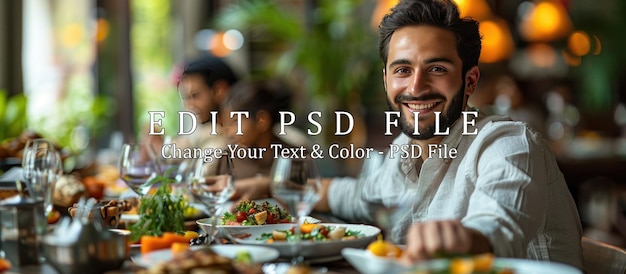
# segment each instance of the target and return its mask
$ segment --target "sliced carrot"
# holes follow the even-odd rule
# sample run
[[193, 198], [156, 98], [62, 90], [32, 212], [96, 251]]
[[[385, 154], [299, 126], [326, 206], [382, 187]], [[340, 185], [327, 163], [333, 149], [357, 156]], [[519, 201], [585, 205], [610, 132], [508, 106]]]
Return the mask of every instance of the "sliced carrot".
[[179, 234], [172, 232], [164, 232], [162, 236], [165, 241], [169, 242], [170, 246], [173, 243], [185, 243], [189, 244], [190, 239], [181, 234]]
[[147, 253], [156, 250], [170, 248], [171, 244], [172, 243], [168, 241], [163, 238], [164, 237], [150, 236], [145, 235], [140, 238], [141, 243], [140, 252], [143, 253]]

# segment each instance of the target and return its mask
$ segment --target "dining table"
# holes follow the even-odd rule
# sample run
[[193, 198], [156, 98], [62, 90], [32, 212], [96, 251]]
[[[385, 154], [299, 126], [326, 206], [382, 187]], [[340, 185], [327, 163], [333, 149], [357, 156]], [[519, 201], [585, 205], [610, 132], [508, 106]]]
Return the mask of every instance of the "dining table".
[[[310, 265], [312, 269], [322, 270], [318, 273], [334, 274], [343, 273], [351, 274], [349, 273], [359, 273], [356, 269], [349, 264], [346, 260], [342, 259], [336, 261], [323, 263], [311, 264]], [[43, 263], [40, 265], [14, 267], [3, 273], [6, 274], [58, 274], [60, 273], [49, 264]], [[143, 268], [135, 264], [132, 260], [128, 259], [124, 263], [120, 269], [105, 272], [105, 274], [131, 274], [136, 273], [143, 269]], [[289, 263], [285, 260], [277, 260], [277, 261], [265, 263], [266, 264]], [[135, 254], [131, 254], [132, 257]]]
[[[313, 270], [317, 270], [317, 273], [337, 274], [338, 273], [359, 273], [350, 263], [343, 258], [335, 258], [331, 260], [313, 261], [307, 262]], [[45, 262], [45, 259], [40, 265], [18, 266], [20, 267], [15, 266], [3, 273], [8, 274], [61, 274], [50, 264]], [[134, 257], [140, 256], [141, 254], [138, 247], [131, 247], [129, 257], [122, 265], [120, 269], [103, 272], [107, 274], [129, 274], [138, 272], [144, 268], [135, 263], [132, 259]], [[333, 215], [324, 213], [315, 213], [310, 216], [326, 223], [340, 223], [345, 224], [345, 221]], [[289, 259], [279, 258], [276, 260], [264, 263], [264, 266], [289, 264]], [[186, 226], [191, 227], [194, 222], [187, 222]], [[224, 244], [234, 244], [229, 242]]]

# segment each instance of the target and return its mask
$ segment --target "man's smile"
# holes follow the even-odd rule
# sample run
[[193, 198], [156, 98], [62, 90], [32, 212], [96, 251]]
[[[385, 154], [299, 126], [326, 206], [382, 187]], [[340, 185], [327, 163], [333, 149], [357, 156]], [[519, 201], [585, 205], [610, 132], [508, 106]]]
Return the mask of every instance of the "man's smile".
[[425, 113], [427, 113], [435, 111], [441, 103], [442, 101], [436, 100], [438, 101], [420, 102], [419, 103], [413, 102], [407, 102], [401, 103], [411, 112], [419, 112], [420, 114]]

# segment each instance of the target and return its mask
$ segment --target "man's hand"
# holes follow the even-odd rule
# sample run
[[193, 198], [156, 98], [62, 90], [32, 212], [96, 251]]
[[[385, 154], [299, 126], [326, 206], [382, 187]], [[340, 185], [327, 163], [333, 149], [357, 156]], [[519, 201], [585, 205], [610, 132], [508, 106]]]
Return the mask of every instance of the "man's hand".
[[464, 227], [459, 220], [444, 220], [440, 221], [433, 221], [413, 224], [407, 233], [407, 244], [406, 249], [401, 259], [404, 264], [412, 264], [419, 260], [430, 259], [445, 254], [475, 254], [487, 252], [491, 252], [491, 246], [486, 238], [478, 231]]
[[270, 186], [271, 181], [269, 177], [265, 176], [257, 176], [248, 178], [236, 180], [235, 186], [236, 190], [235, 193], [231, 199], [234, 200], [240, 200], [244, 199], [253, 200], [267, 198], [271, 197]]

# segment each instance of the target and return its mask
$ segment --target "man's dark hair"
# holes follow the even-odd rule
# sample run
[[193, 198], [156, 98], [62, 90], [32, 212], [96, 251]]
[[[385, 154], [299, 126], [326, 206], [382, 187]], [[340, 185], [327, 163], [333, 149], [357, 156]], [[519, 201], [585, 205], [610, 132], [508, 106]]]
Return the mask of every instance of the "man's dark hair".
[[272, 79], [270, 80], [256, 80], [242, 81], [232, 86], [228, 95], [221, 106], [224, 108], [229, 108], [233, 111], [248, 111], [251, 118], [255, 118], [258, 111], [264, 110], [271, 116], [272, 124], [276, 124], [280, 119], [279, 111], [289, 111], [291, 100], [291, 92], [284, 80]]
[[409, 26], [425, 25], [437, 27], [452, 31], [455, 34], [457, 42], [456, 48], [459, 56], [463, 63], [463, 76], [472, 67], [478, 65], [478, 61], [481, 49], [481, 37], [479, 31], [479, 22], [471, 18], [460, 18], [459, 10], [455, 3], [451, 0], [401, 0], [396, 6], [392, 8], [390, 13], [384, 16], [379, 26], [379, 54], [386, 67], [388, 55], [388, 45], [392, 35], [396, 30], [402, 27]]
[[216, 81], [221, 80], [226, 81], [230, 85], [232, 85], [238, 81], [239, 79], [229, 65], [222, 59], [212, 55], [207, 55], [200, 58], [190, 62], [186, 65], [183, 72], [182, 77], [193, 74], [197, 74], [202, 76], [207, 86], [211, 88]]

